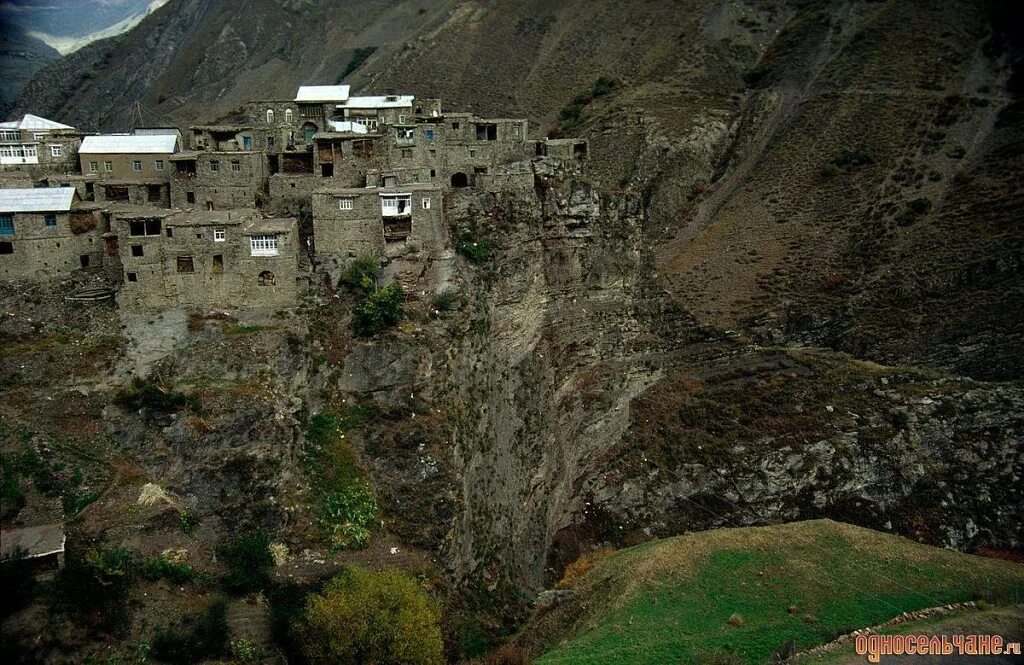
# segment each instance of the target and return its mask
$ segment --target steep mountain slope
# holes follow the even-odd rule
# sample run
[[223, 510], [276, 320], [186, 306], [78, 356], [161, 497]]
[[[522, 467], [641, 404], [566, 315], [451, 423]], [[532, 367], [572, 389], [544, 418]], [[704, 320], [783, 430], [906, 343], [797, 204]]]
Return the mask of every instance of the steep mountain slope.
[[[587, 178], [538, 182], [537, 191], [487, 201], [466, 190], [447, 198], [446, 220], [485, 239], [494, 252], [483, 265], [457, 261], [463, 302], [448, 316], [419, 312], [408, 325], [370, 342], [352, 339], [345, 302], [327, 288], [312, 329], [331, 333], [314, 340], [325, 401], [369, 406], [379, 416], [349, 438], [374, 478], [390, 528], [402, 541], [439, 553], [450, 580], [473, 587], [495, 604], [558, 578], [563, 567], [596, 543], [627, 544], [688, 529], [829, 516], [958, 547], [1021, 547], [1021, 496], [1023, 231], [1020, 224], [1023, 120], [1015, 79], [1016, 43], [997, 29], [1013, 22], [974, 2], [761, 1], [692, 3], [528, 0], [312, 3], [301, 0], [174, 0], [126, 36], [93, 45], [41, 71], [21, 99], [24, 108], [87, 128], [123, 129], [137, 100], [148, 123], [182, 122], [219, 117], [250, 97], [290, 97], [299, 83], [338, 81], [358, 47], [378, 49], [346, 78], [359, 90], [408, 90], [485, 114], [529, 116], [534, 131], [587, 136], [592, 154]], [[175, 492], [212, 494], [212, 483], [167, 473]], [[286, 368], [283, 384], [302, 383], [303, 369]], [[189, 468], [185, 455], [168, 455], [167, 468]]]
[[1015, 564], [923, 546], [895, 537], [823, 519], [771, 527], [721, 530], [692, 533], [631, 548], [598, 558], [591, 569], [578, 571], [562, 604], [539, 611], [519, 638], [535, 652], [550, 649], [537, 663], [622, 663], [703, 662], [716, 657], [743, 663], [771, 662], [861, 628], [878, 625], [902, 613], [978, 599], [1011, 603], [1024, 589], [1024, 572]]
[[47, 63], [60, 57], [58, 52], [41, 41], [27, 34], [22, 28], [6, 23], [0, 23], [0, 69], [3, 73], [4, 84], [0, 90], [0, 115], [6, 116], [9, 109], [14, 107], [25, 85]]

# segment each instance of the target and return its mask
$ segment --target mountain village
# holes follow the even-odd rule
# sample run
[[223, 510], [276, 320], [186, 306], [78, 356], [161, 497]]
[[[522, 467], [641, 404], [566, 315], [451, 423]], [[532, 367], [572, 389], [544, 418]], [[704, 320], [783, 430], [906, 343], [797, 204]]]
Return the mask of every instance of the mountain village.
[[407, 299], [424, 298], [443, 289], [454, 254], [446, 212], [479, 200], [496, 202], [505, 192], [531, 192], [547, 175], [582, 171], [589, 147], [584, 139], [528, 139], [528, 121], [442, 111], [441, 100], [402, 95], [350, 96], [349, 85], [304, 85], [291, 100], [252, 101], [216, 124], [189, 127], [141, 127], [122, 134], [96, 135], [31, 114], [0, 125], [0, 277], [11, 280], [66, 278], [81, 270], [100, 276], [107, 285], [66, 296], [99, 299], [115, 297], [121, 309], [146, 312], [170, 308], [283, 309], [297, 303], [316, 269], [332, 275], [355, 258], [370, 258], [383, 264], [382, 278], [399, 283]]

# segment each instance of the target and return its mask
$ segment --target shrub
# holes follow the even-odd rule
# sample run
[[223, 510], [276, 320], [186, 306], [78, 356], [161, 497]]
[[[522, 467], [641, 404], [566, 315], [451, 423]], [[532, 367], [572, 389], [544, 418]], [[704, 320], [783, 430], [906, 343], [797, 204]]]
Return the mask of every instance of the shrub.
[[402, 287], [397, 282], [372, 292], [355, 308], [353, 316], [353, 326], [357, 335], [365, 337], [371, 336], [382, 330], [395, 324], [402, 319], [403, 311], [402, 307], [403, 299]]
[[165, 555], [159, 555], [148, 560], [142, 565], [141, 572], [146, 579], [153, 581], [161, 579], [166, 579], [176, 584], [183, 584], [192, 581], [195, 577], [195, 573], [189, 564], [183, 562], [179, 563], [171, 561]]
[[304, 651], [310, 663], [372, 662], [380, 665], [395, 664], [410, 665], [443, 663], [443, 643], [438, 623], [440, 616], [437, 605], [414, 579], [396, 570], [370, 571], [350, 565], [327, 584], [323, 591], [309, 598], [302, 618], [296, 627]]
[[376, 283], [381, 271], [380, 263], [372, 257], [368, 256], [363, 256], [354, 260], [347, 266], [345, 272], [341, 275], [340, 283], [355, 288], [361, 289], [366, 292], [371, 292], [375, 289]]
[[366, 484], [354, 484], [344, 490], [324, 495], [321, 511], [320, 524], [330, 535], [332, 547], [340, 549], [361, 548], [368, 546], [371, 534], [371, 528], [379, 519], [379, 509], [375, 498]]
[[175, 664], [188, 665], [221, 656], [227, 651], [229, 628], [226, 615], [226, 601], [219, 599], [214, 601], [200, 614], [184, 618], [178, 627], [172, 628], [168, 627], [158, 632], [153, 641], [153, 655], [160, 660]]
[[564, 572], [561, 580], [557, 583], [556, 588], [563, 589], [570, 589], [576, 586], [589, 570], [599, 561], [615, 551], [610, 547], [606, 547], [596, 551], [583, 554], [575, 561], [567, 566]]
[[355, 454], [344, 438], [344, 431], [360, 426], [364, 418], [373, 413], [372, 408], [356, 406], [343, 410], [327, 409], [310, 420], [307, 432], [307, 450], [303, 460], [318, 490], [318, 524], [328, 536], [334, 548], [350, 548], [365, 547], [369, 542], [372, 527], [379, 519], [379, 509]]
[[486, 263], [491, 257], [492, 249], [490, 243], [484, 238], [477, 237], [473, 229], [465, 228], [458, 232], [456, 247], [457, 251], [465, 256], [470, 262], [478, 265]]
[[192, 534], [200, 523], [200, 518], [187, 508], [183, 506], [178, 513], [178, 517], [180, 526], [183, 532], [187, 534]]
[[115, 402], [124, 407], [131, 410], [142, 410], [155, 415], [165, 415], [179, 411], [188, 406], [197, 406], [193, 399], [171, 389], [164, 388], [155, 380], [144, 380], [136, 378], [130, 388], [120, 391], [115, 397]]
[[748, 87], [755, 88], [759, 87], [765, 82], [770, 70], [764, 63], [758, 63], [743, 74], [743, 81]]
[[273, 566], [273, 558], [269, 549], [270, 540], [266, 534], [261, 532], [240, 534], [234, 539], [217, 547], [217, 553], [228, 570], [223, 580], [223, 587], [230, 592], [242, 595], [262, 590], [267, 586], [270, 580], [270, 572]]
[[230, 646], [230, 652], [234, 659], [246, 665], [250, 664], [261, 663], [267, 657], [266, 650], [244, 638], [231, 641]]
[[83, 547], [71, 546], [66, 553], [66, 563], [58, 578], [58, 595], [62, 598], [64, 607], [100, 628], [117, 631], [126, 628], [130, 619], [129, 605], [137, 574], [138, 567], [136, 555], [128, 549], [104, 547], [98, 544], [90, 544]]
[[430, 303], [437, 311], [451, 311], [457, 308], [459, 303], [459, 292], [455, 289], [448, 288], [431, 296]]

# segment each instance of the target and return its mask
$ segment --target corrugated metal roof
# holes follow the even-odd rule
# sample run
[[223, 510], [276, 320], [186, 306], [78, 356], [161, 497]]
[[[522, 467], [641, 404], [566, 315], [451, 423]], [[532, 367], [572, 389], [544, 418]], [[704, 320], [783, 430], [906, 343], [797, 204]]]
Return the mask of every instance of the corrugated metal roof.
[[78, 151], [81, 154], [109, 154], [172, 153], [176, 151], [178, 141], [176, 135], [111, 135], [87, 136]]
[[38, 131], [43, 130], [74, 129], [74, 127], [62, 124], [42, 117], [29, 114], [25, 114], [21, 119], [7, 122], [0, 123], [0, 128], [7, 129], [15, 129], [34, 130]]
[[415, 97], [411, 95], [402, 95], [400, 96], [367, 96], [351, 97], [345, 102], [339, 105], [339, 107], [350, 108], [385, 108], [408, 107], [412, 105]]
[[300, 86], [295, 99], [296, 102], [341, 102], [349, 99], [350, 85], [322, 85], [320, 86]]
[[30, 212], [66, 212], [70, 211], [75, 191], [75, 187], [59, 187], [54, 188], [0, 189], [0, 212], [7, 213]]

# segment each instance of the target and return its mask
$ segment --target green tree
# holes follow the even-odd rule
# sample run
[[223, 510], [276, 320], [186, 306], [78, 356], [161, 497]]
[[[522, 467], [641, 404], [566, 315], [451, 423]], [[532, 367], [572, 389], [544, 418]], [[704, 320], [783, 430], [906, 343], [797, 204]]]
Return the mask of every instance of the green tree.
[[430, 665], [443, 663], [443, 648], [437, 604], [413, 578], [397, 570], [370, 571], [350, 565], [327, 584], [321, 593], [312, 595], [307, 602], [305, 611], [296, 628], [306, 655], [313, 665], [332, 663], [375, 663], [379, 665]]
[[392, 326], [402, 319], [403, 311], [403, 294], [401, 286], [395, 282], [387, 286], [372, 292], [355, 308], [353, 315], [353, 326], [357, 335], [365, 337], [371, 336], [383, 329]]

